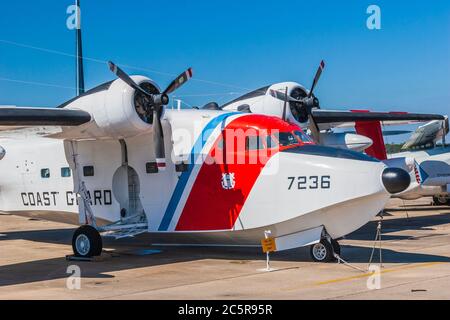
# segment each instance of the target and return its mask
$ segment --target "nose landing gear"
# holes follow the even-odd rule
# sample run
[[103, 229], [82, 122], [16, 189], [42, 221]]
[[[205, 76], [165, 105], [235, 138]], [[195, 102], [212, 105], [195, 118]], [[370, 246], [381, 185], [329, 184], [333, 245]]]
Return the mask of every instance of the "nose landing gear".
[[315, 244], [310, 247], [310, 255], [314, 262], [321, 262], [323, 263], [328, 262], [335, 261], [335, 254], [340, 255], [341, 251], [340, 245], [336, 240], [329, 238], [323, 238], [320, 242]]

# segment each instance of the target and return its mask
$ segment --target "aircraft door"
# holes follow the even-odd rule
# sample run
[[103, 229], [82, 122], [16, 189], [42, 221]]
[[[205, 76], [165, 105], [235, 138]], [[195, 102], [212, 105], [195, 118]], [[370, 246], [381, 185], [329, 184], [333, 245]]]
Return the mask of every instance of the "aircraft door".
[[115, 172], [113, 179], [113, 193], [117, 201], [119, 202], [121, 210], [121, 218], [125, 218], [134, 216], [139, 215], [143, 213], [143, 208], [139, 197], [140, 191], [140, 184], [138, 175], [136, 171], [131, 167], [127, 165], [123, 165]]

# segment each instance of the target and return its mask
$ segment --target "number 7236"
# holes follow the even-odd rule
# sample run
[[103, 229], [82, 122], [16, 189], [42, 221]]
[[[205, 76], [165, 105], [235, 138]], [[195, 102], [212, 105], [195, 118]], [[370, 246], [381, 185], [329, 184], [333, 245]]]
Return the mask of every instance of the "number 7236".
[[288, 177], [289, 185], [287, 190], [297, 190], [318, 189], [331, 189], [331, 176], [300, 176], [298, 177]]

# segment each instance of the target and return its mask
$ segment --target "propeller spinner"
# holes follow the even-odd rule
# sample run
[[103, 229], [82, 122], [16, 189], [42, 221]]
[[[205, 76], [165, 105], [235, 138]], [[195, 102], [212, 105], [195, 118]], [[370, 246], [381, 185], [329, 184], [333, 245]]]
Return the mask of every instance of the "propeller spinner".
[[169, 84], [169, 86], [161, 93], [152, 93], [140, 86], [125, 72], [112, 62], [108, 62], [110, 70], [119, 78], [135, 90], [141, 93], [143, 98], [141, 102], [143, 111], [149, 118], [151, 114], [153, 118], [154, 142], [156, 161], [159, 170], [163, 171], [166, 167], [166, 162], [164, 140], [164, 135], [161, 122], [161, 117], [164, 106], [169, 103], [169, 94], [172, 93], [184, 85], [193, 75], [192, 67], [181, 74]]

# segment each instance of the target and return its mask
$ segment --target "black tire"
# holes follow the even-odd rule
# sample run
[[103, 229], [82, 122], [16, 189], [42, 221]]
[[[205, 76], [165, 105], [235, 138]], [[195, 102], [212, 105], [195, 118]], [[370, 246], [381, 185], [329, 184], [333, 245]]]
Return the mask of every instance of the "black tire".
[[78, 228], [75, 232], [72, 239], [72, 245], [73, 251], [75, 256], [80, 257], [84, 257], [88, 258], [96, 256], [100, 256], [102, 252], [102, 239], [98, 231], [90, 225], [85, 225]]
[[450, 205], [450, 198], [446, 198], [435, 196], [433, 196], [433, 201], [436, 206], [439, 206]]
[[314, 262], [319, 262], [324, 263], [332, 261], [334, 259], [333, 248], [333, 247], [328, 240], [322, 239], [319, 243], [315, 244], [310, 247], [310, 253], [311, 257]]

